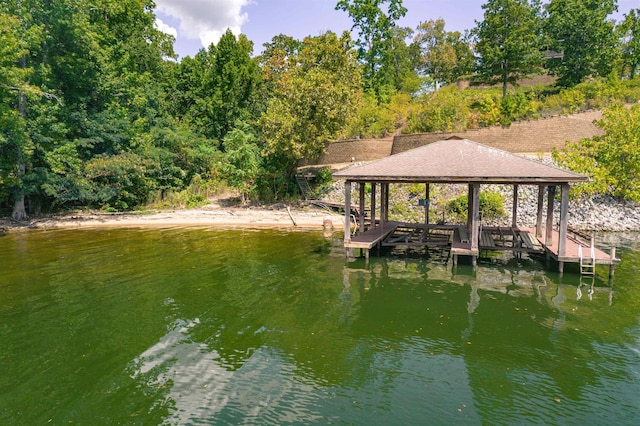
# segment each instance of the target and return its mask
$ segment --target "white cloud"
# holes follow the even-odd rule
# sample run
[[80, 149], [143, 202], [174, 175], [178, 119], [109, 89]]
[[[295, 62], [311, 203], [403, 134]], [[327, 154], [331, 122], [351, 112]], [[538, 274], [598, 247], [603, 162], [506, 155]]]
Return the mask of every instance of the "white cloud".
[[155, 24], [155, 28], [167, 34], [172, 35], [176, 39], [178, 34], [176, 29], [169, 25], [165, 23], [160, 19], [156, 18]]
[[207, 47], [212, 43], [216, 43], [226, 30], [230, 29], [235, 34], [240, 34], [242, 25], [248, 20], [247, 14], [242, 12], [242, 7], [249, 4], [252, 0], [156, 0], [157, 10], [180, 21], [180, 34], [192, 39], [199, 39], [203, 47]]

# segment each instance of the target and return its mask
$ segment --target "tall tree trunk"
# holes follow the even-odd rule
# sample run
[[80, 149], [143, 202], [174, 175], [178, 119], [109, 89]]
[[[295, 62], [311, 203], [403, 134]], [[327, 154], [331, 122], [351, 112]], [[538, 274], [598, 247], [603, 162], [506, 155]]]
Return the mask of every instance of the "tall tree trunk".
[[[14, 205], [12, 213], [12, 219], [19, 221], [27, 218], [25, 207], [25, 197], [23, 183], [23, 178], [25, 174], [26, 168], [21, 144], [18, 141], [17, 146], [17, 185], [14, 190]], [[18, 95], [18, 109], [21, 119], [26, 120], [26, 96], [23, 90], [19, 90]], [[26, 68], [26, 56], [23, 56], [20, 61], [22, 68]]]
[[12, 214], [12, 218], [17, 221], [23, 220], [27, 218], [25, 207], [25, 197], [24, 190], [22, 186], [22, 180], [25, 173], [25, 166], [21, 150], [19, 146], [18, 161], [18, 185], [14, 191], [14, 204]]

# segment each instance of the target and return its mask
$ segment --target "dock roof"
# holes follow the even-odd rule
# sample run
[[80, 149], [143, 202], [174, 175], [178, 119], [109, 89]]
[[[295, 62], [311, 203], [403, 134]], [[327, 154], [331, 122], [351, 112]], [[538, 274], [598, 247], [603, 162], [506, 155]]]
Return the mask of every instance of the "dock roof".
[[425, 182], [458, 183], [532, 184], [581, 182], [587, 180], [586, 176], [546, 165], [538, 161], [526, 158], [465, 139], [451, 139], [438, 141], [421, 147], [387, 157], [383, 159], [334, 173], [334, 177], [341, 178], [351, 181], [392, 182]]

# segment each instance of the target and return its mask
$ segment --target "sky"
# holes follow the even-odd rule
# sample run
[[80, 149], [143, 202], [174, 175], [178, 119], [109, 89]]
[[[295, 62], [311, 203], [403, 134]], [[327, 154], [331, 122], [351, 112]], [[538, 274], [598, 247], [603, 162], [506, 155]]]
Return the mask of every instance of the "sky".
[[[244, 33], [254, 44], [254, 54], [260, 54], [264, 43], [270, 42], [273, 37], [279, 34], [284, 34], [300, 40], [307, 36], [316, 36], [330, 30], [338, 34], [351, 29], [353, 23], [346, 12], [334, 10], [338, 0], [156, 0], [157, 27], [176, 37], [175, 50], [179, 57], [194, 56], [200, 49], [218, 41], [221, 35], [229, 28], [236, 34]], [[449, 31], [461, 31], [473, 28], [483, 15], [482, 5], [485, 0], [403, 0], [403, 6], [408, 9], [406, 16], [398, 21], [398, 25], [415, 29], [420, 22], [441, 18], [445, 20], [445, 29]], [[640, 0], [618, 0], [618, 13], [612, 18], [619, 19], [632, 8], [640, 8]], [[352, 36], [357, 39], [357, 33]]]

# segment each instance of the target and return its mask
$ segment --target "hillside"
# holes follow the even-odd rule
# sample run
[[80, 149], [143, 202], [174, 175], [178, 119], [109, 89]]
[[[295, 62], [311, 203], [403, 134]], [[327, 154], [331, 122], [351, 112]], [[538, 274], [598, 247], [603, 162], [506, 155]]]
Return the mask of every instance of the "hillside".
[[303, 165], [324, 165], [376, 160], [439, 140], [457, 137], [472, 140], [483, 144], [514, 153], [543, 154], [550, 153], [553, 148], [561, 148], [568, 142], [577, 142], [582, 139], [602, 135], [603, 131], [594, 124], [594, 120], [599, 120], [602, 116], [602, 110], [593, 110], [569, 115], [561, 115], [535, 120], [530, 120], [513, 123], [509, 126], [496, 126], [459, 132], [439, 132], [404, 135], [396, 135], [391, 138], [354, 140], [341, 141], [327, 144], [325, 153], [315, 161], [309, 161]]

